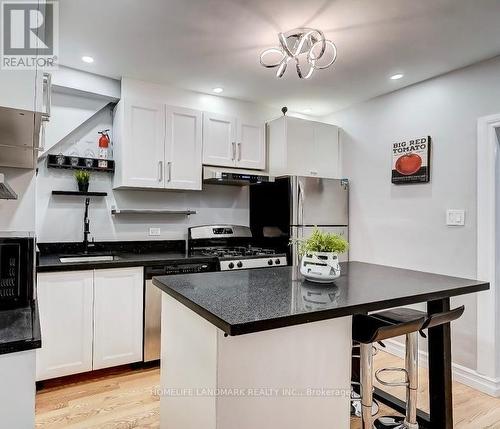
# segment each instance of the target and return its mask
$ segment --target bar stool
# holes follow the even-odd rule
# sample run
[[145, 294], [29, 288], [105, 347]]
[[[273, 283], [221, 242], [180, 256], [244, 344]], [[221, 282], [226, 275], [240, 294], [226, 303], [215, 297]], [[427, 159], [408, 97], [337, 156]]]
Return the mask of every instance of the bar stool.
[[361, 369], [360, 373], [361, 387], [361, 407], [362, 429], [373, 429], [373, 424], [372, 408], [373, 400], [373, 344], [387, 339], [419, 332], [423, 327], [426, 320], [426, 316], [400, 323], [392, 323], [377, 317], [377, 314], [373, 315], [355, 315], [353, 318], [353, 340], [360, 343]]
[[[408, 332], [406, 335], [405, 368], [384, 368], [380, 369], [375, 373], [375, 377], [379, 383], [388, 386], [406, 386], [406, 413], [405, 417], [384, 416], [375, 420], [374, 425], [376, 429], [418, 429], [417, 416], [418, 366], [418, 332]], [[378, 319], [396, 326], [425, 318], [425, 322], [419, 332], [425, 339], [426, 337], [423, 330], [451, 322], [461, 317], [466, 307], [462, 306], [452, 310], [440, 313], [429, 315], [425, 312], [408, 308], [398, 308], [373, 314], [371, 315]], [[396, 371], [405, 373], [405, 381], [393, 383], [382, 380], [380, 374], [387, 372], [394, 372]]]
[[[350, 400], [351, 404], [351, 417], [361, 418], [361, 393], [360, 389], [361, 387], [361, 383], [353, 378], [351, 381], [351, 396]], [[354, 369], [355, 364], [357, 369], [358, 378], [359, 380], [359, 371], [360, 365], [359, 361], [361, 357], [360, 354], [360, 344], [353, 341], [352, 350], [352, 363]], [[377, 401], [373, 398], [372, 409], [372, 416], [376, 416], [379, 411], [379, 405]], [[373, 356], [376, 356], [379, 350], [373, 345]]]

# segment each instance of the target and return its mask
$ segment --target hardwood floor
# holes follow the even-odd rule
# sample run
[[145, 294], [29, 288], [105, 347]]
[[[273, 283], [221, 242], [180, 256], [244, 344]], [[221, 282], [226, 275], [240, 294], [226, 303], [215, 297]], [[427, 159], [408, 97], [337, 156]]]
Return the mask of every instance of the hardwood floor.
[[[133, 370], [127, 367], [98, 372], [97, 374], [77, 376], [48, 382], [37, 394], [36, 405], [36, 427], [46, 429], [66, 428], [73, 429], [106, 429], [159, 428], [159, 398], [153, 395], [152, 390], [159, 385], [159, 371], [158, 367]], [[456, 429], [500, 429], [500, 399], [490, 397], [458, 383], [454, 383], [454, 412]], [[419, 407], [428, 411], [427, 378], [427, 370], [420, 369]], [[375, 358], [375, 368], [401, 365], [401, 359], [380, 351]], [[392, 388], [390, 392], [399, 397], [404, 397], [404, 388]], [[359, 420], [354, 418], [351, 423], [351, 429], [360, 429]], [[383, 406], [381, 410], [382, 415], [395, 414]]]
[[108, 429], [159, 428], [159, 397], [153, 396], [152, 390], [159, 385], [159, 367], [145, 369], [120, 368], [110, 371], [102, 371], [91, 378], [83, 376], [47, 382], [45, 386], [37, 392], [36, 403], [36, 428], [54, 429], [58, 428], [79, 429]]

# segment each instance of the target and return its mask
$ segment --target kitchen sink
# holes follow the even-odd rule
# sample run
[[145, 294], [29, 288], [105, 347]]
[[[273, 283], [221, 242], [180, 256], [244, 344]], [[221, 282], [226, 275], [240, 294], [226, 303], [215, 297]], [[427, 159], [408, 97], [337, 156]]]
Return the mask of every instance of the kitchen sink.
[[61, 256], [59, 259], [61, 263], [69, 263], [90, 262], [107, 262], [116, 260], [118, 258], [112, 255], [77, 255], [73, 256]]

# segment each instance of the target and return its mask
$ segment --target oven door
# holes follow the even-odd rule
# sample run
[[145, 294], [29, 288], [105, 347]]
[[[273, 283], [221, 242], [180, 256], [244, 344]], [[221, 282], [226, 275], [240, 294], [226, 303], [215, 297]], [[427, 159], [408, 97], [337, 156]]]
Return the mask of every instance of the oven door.
[[34, 252], [34, 238], [16, 238], [0, 238], [0, 308], [8, 308], [24, 306], [30, 303], [34, 298], [35, 273]]

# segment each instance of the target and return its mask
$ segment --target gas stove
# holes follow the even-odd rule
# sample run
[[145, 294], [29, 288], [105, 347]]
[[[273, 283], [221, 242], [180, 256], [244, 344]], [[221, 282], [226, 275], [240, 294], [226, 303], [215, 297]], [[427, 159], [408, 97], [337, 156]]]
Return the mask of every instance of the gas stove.
[[188, 247], [190, 255], [199, 256], [216, 257], [219, 261], [221, 271], [238, 270], [244, 269], [269, 267], [287, 265], [287, 258], [285, 253], [279, 253], [274, 249], [258, 247], [252, 244], [252, 235], [249, 227], [230, 225], [209, 225], [203, 226], [193, 227], [189, 229]]

